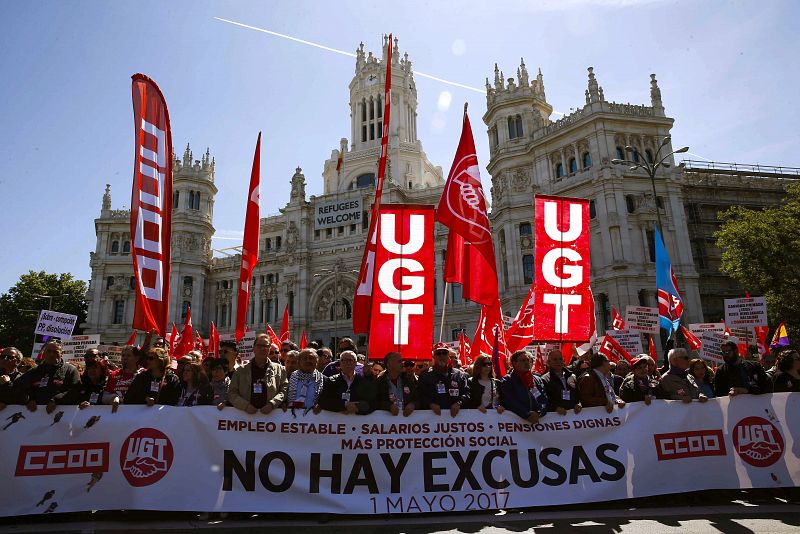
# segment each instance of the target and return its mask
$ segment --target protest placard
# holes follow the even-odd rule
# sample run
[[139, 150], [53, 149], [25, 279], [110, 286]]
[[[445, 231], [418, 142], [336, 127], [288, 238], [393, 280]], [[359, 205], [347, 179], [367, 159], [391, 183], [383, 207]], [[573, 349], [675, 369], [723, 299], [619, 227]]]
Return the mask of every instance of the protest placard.
[[731, 328], [736, 327], [767, 326], [767, 310], [765, 297], [748, 297], [744, 298], [725, 299], [725, 323]]
[[725, 330], [725, 323], [720, 322], [716, 323], [693, 323], [689, 324], [689, 329], [693, 333], [699, 337], [705, 332], [708, 331], [714, 332], [722, 334]]
[[56, 337], [62, 340], [69, 339], [71, 336], [77, 321], [77, 316], [48, 310], [41, 310], [34, 333], [47, 336]]
[[110, 345], [104, 345], [102, 344], [97, 346], [97, 348], [101, 355], [106, 356], [110, 362], [117, 364], [121, 364], [121, 360], [122, 346]]
[[[243, 363], [249, 361], [253, 356], [253, 346], [255, 341], [256, 333], [255, 331], [249, 331], [244, 333], [242, 338], [237, 345], [237, 350]], [[229, 334], [220, 334], [220, 341], [235, 341], [235, 334], [229, 332]]]
[[724, 360], [720, 346], [724, 341], [732, 341], [737, 342], [736, 338], [715, 332], [716, 331], [707, 330], [702, 333], [702, 345], [700, 351], [700, 357], [708, 361], [719, 364], [724, 363]]
[[644, 352], [641, 340], [641, 333], [637, 331], [631, 331], [627, 329], [625, 330], [610, 330], [605, 334], [610, 336], [616, 340], [622, 348], [626, 350], [630, 355], [635, 356]]
[[74, 336], [62, 342], [62, 346], [63, 350], [62, 357], [65, 361], [71, 363], [76, 361], [82, 363], [84, 354], [88, 349], [98, 347], [100, 340], [100, 334], [93, 334], [89, 335], [82, 335]]
[[653, 307], [631, 306], [626, 306], [625, 319], [627, 330], [634, 332], [657, 334], [659, 333], [659, 329], [658, 308]]

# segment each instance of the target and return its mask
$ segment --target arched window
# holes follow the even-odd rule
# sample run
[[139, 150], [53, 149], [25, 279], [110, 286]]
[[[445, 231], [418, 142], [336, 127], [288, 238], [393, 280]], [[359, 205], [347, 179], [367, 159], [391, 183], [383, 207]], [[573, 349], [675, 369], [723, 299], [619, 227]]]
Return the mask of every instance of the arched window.
[[625, 154], [625, 152], [623, 148], [617, 145], [616, 149], [617, 159], [624, 160], [626, 159]]
[[595, 219], [596, 217], [596, 208], [595, 201], [590, 199], [589, 208], [590, 219]]
[[374, 101], [373, 97], [370, 97], [369, 102], [369, 117], [372, 121], [375, 117], [375, 108]]
[[186, 209], [188, 210], [192, 209], [192, 207], [194, 204], [194, 191], [189, 191], [189, 195], [186, 199]]
[[632, 154], [632, 159], [635, 163], [639, 163], [640, 161], [639, 153], [637, 149], [634, 149], [633, 153]]
[[523, 136], [522, 127], [522, 120], [521, 115], [517, 115], [513, 116], [509, 116], [507, 121], [508, 123], [509, 139], [519, 138]]
[[282, 244], [282, 240], [281, 236], [276, 236], [275, 238], [275, 242], [276, 250], [280, 250]]
[[383, 110], [382, 97], [378, 94], [377, 101], [377, 114], [378, 118], [382, 118]]
[[653, 154], [651, 150], [650, 149], [646, 149], [645, 152], [645, 157], [647, 162], [652, 164], [654, 161]]
[[584, 152], [582, 157], [583, 167], [584, 169], [592, 166], [592, 160], [591, 156], [589, 152]]
[[179, 206], [180, 191], [174, 191], [173, 196], [173, 209], [177, 209]]
[[569, 173], [573, 173], [577, 172], [578, 168], [576, 159], [574, 158], [570, 158], [569, 163]]
[[527, 254], [522, 256], [522, 265], [523, 269], [524, 283], [528, 284], [532, 284], [534, 280], [534, 255]]
[[129, 254], [130, 252], [130, 242], [129, 240], [125, 240], [123, 243], [122, 253], [125, 254]]
[[268, 274], [267, 277], [267, 283], [271, 284], [274, 283], [274, 275], [272, 274]]
[[556, 166], [555, 171], [557, 179], [558, 178], [560, 178], [564, 176], [564, 168], [562, 163], [558, 163]]
[[271, 249], [272, 251], [272, 239], [268, 237], [264, 243], [264, 248], [268, 250], [267, 251], [268, 253]]
[[625, 200], [626, 200], [626, 204], [627, 212], [630, 214], [634, 213], [636, 208], [635, 204], [635, 200], [633, 196], [634, 195], [626, 195]]
[[356, 178], [356, 186], [358, 189], [371, 187], [375, 186], [375, 173], [366, 173], [361, 175]]
[[106, 282], [106, 289], [111, 289], [114, 283], [114, 277], [112, 276], [108, 276]]
[[119, 241], [117, 240], [113, 240], [111, 246], [111, 253], [114, 254], [119, 253]]
[[519, 224], [519, 234], [520, 236], [527, 235], [532, 235], [532, 227], [531, 223], [525, 222]]
[[112, 324], [121, 324], [124, 322], [124, 318], [125, 300], [115, 300], [114, 302]]
[[192, 208], [195, 210], [199, 210], [200, 208], [200, 199], [201, 195], [199, 191], [196, 191], [194, 195], [194, 199]]
[[181, 320], [185, 322], [185, 320], [190, 308], [190, 301], [183, 301], [182, 303]]
[[362, 122], [366, 122], [367, 118], [366, 103], [366, 99], [362, 99], [361, 106], [361, 118]]

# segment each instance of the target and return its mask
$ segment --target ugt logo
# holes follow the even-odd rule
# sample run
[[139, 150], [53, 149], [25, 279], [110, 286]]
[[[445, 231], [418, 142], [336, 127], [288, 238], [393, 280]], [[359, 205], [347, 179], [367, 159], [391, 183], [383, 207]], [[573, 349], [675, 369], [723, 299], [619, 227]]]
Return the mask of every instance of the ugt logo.
[[149, 428], [141, 428], [129, 435], [123, 443], [120, 453], [120, 466], [124, 476], [131, 486], [138, 487], [148, 486], [157, 482], [164, 477], [170, 468], [173, 460], [173, 447], [168, 437], [157, 429]]
[[752, 416], [743, 419], [737, 423], [733, 430], [733, 440], [735, 449], [744, 462], [756, 467], [767, 467], [777, 462], [784, 452], [784, 441], [778, 429], [770, 422], [760, 417]]

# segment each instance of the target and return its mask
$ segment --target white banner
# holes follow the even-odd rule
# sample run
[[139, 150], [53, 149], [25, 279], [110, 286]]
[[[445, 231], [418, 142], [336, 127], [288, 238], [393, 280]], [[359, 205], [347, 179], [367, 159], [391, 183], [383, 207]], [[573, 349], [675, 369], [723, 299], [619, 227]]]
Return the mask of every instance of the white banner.
[[606, 334], [616, 340], [631, 356], [635, 357], [644, 352], [641, 337], [641, 333], [637, 331], [630, 331], [626, 329], [617, 331], [613, 330], [606, 331]]
[[64, 360], [71, 363], [75, 361], [82, 363], [84, 354], [89, 348], [98, 348], [100, 341], [100, 334], [92, 334], [90, 335], [84, 335], [74, 336], [69, 339], [62, 342], [63, 352], [62, 356]]
[[269, 416], [247, 414], [234, 409], [123, 406], [113, 415], [107, 405], [78, 410], [75, 406], [58, 406], [62, 416], [10, 405], [3, 413], [0, 477], [6, 484], [0, 495], [0, 516], [120, 509], [205, 511], [381, 514], [503, 509], [602, 501], [708, 489], [800, 486], [800, 393], [715, 398], [703, 404], [656, 400], [649, 406], [634, 402], [608, 415], [603, 408], [586, 408], [579, 415], [549, 413], [534, 426], [509, 412], [463, 410], [454, 418], [418, 411], [406, 418], [379, 411], [368, 416], [273, 411]]
[[41, 310], [39, 315], [34, 333], [58, 338], [62, 340], [69, 339], [71, 336], [77, 321], [77, 316], [48, 310]]
[[725, 323], [721, 322], [716, 323], [693, 323], [689, 324], [689, 328], [693, 333], [699, 337], [705, 332], [708, 331], [714, 332], [722, 334], [725, 330]]
[[362, 224], [362, 196], [353, 198], [315, 204], [315, 230], [331, 228], [352, 224]]
[[703, 332], [701, 337], [702, 345], [699, 353], [701, 358], [714, 363], [721, 364], [725, 362], [720, 347], [722, 342], [727, 341], [733, 341], [737, 343], [738, 339], [708, 330]]
[[627, 330], [643, 333], [659, 334], [659, 329], [658, 308], [653, 307], [631, 306], [626, 306], [625, 321]]
[[730, 327], [767, 326], [767, 310], [765, 297], [746, 297], [748, 298], [725, 299], [725, 323]]

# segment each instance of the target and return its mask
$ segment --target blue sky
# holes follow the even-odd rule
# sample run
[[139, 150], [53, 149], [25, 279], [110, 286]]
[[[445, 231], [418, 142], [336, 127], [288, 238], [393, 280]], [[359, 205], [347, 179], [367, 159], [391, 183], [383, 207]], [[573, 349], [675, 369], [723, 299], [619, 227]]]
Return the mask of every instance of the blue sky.
[[[141, 71], [157, 81], [168, 100], [176, 154], [190, 141], [196, 158], [209, 147], [216, 160], [217, 194], [214, 223], [220, 237], [240, 237], [256, 132], [263, 131], [262, 174], [262, 214], [274, 213], [288, 200], [289, 180], [297, 166], [304, 168], [308, 195], [322, 193], [322, 163], [349, 133], [348, 84], [355, 70], [352, 58], [215, 20], [217, 16], [352, 52], [363, 39], [366, 49], [379, 53], [382, 33], [393, 32], [417, 70], [480, 89], [496, 61], [509, 78], [523, 56], [530, 71], [542, 68], [547, 98], [562, 113], [583, 105], [587, 66], [593, 66], [607, 100], [649, 104], [649, 73], [657, 73], [667, 114], [675, 119], [674, 146], [689, 145], [693, 153], [712, 160], [800, 167], [797, 100], [800, 75], [796, 66], [800, 43], [795, 25], [800, 15], [800, 3], [791, 1], [569, 0], [482, 2], [363, 2], [35, 1], [6, 1], [0, 5], [0, 68], [5, 78], [0, 88], [0, 196], [2, 200], [0, 292], [4, 292], [28, 269], [73, 273], [78, 278], [89, 279], [89, 252], [95, 249], [94, 219], [99, 213], [104, 184], [111, 183], [114, 208], [129, 207], [133, 148], [130, 75]], [[488, 163], [488, 143], [480, 117], [486, 109], [484, 95], [417, 76], [419, 135], [430, 160], [448, 170], [457, 144], [462, 103], [468, 100], [481, 165]], [[215, 249], [237, 244], [220, 238]], [[449, 92], [452, 104], [444, 107], [442, 93]], [[483, 180], [488, 191], [489, 177], [484, 169]]]

